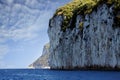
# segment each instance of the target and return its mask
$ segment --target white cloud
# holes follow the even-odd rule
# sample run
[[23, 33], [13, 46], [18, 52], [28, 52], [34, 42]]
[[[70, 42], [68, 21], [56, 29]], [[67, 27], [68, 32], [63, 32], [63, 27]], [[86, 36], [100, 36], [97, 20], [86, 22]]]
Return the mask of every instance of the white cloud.
[[18, 42], [28, 41], [32, 41], [33, 39], [37, 39], [38, 35], [40, 37], [41, 34], [39, 32], [43, 30], [46, 31], [48, 30], [46, 30], [48, 26], [49, 19], [53, 14], [56, 8], [64, 3], [60, 2], [56, 2], [60, 0], [56, 0], [25, 0], [0, 0], [0, 66], [6, 66], [2, 59], [7, 53], [11, 51], [11, 50], [8, 49], [12, 46], [8, 44], [9, 40], [13, 40], [11, 41], [15, 42], [20, 41]]
[[[34, 38], [38, 35], [40, 35], [35, 31], [39, 31], [44, 28], [46, 29], [48, 27], [48, 23], [50, 16], [52, 16], [53, 11], [60, 5], [64, 3], [59, 4], [61, 3], [57, 2], [52, 2], [49, 0], [45, 1], [39, 0], [20, 0], [22, 1], [16, 0], [2, 0], [3, 3], [7, 3], [12, 4], [12, 6], [10, 5], [5, 5], [5, 6], [3, 5], [1, 6], [0, 7], [1, 7], [0, 19], [0, 42], [2, 42], [2, 40], [5, 40], [10, 39], [14, 41], [21, 40], [28, 40]], [[2, 8], [3, 6], [4, 6], [5, 7], [3, 8]], [[1, 39], [2, 36], [3, 39]]]

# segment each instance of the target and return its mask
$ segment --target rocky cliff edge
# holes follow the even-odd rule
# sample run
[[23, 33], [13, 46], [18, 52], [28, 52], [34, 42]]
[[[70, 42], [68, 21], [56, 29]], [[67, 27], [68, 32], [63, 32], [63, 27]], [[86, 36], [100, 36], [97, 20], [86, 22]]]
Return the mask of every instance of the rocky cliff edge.
[[73, 0], [73, 1], [58, 9], [56, 11], [54, 15], [50, 20], [49, 24], [48, 33], [50, 41], [50, 65], [51, 69], [106, 69], [113, 70], [120, 69], [120, 0]]

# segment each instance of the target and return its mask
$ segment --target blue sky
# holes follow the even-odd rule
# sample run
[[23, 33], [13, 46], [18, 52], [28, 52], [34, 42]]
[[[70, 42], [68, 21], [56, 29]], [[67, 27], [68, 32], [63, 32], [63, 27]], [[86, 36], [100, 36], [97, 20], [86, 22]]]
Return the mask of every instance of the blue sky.
[[47, 36], [47, 31], [49, 20], [50, 19], [57, 8], [72, 0], [0, 0], [0, 68], [27, 68], [29, 64], [30, 64], [34, 61], [41, 55], [44, 44], [48, 43], [49, 41], [48, 34]]

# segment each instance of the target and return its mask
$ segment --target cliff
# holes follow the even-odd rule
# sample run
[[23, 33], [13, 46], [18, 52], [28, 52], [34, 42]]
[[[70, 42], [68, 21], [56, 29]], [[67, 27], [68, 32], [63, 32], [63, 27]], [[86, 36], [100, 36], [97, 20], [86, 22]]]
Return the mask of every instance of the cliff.
[[50, 67], [52, 69], [102, 69], [113, 70], [120, 69], [120, 1], [118, 0], [73, 0], [73, 1], [58, 9], [56, 11], [54, 15], [50, 20], [49, 24], [48, 33], [50, 41]]
[[49, 61], [49, 53], [50, 55], [49, 50], [49, 43], [44, 46], [42, 54], [36, 61], [29, 65], [30, 68], [49, 68], [48, 59]]

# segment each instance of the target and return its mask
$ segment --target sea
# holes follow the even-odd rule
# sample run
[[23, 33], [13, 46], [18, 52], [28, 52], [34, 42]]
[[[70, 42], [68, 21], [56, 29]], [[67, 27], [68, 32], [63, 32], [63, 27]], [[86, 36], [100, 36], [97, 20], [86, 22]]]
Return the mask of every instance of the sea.
[[0, 69], [0, 80], [120, 80], [120, 72], [118, 71], [79, 71], [81, 70], [69, 71], [56, 70], [42, 69]]

